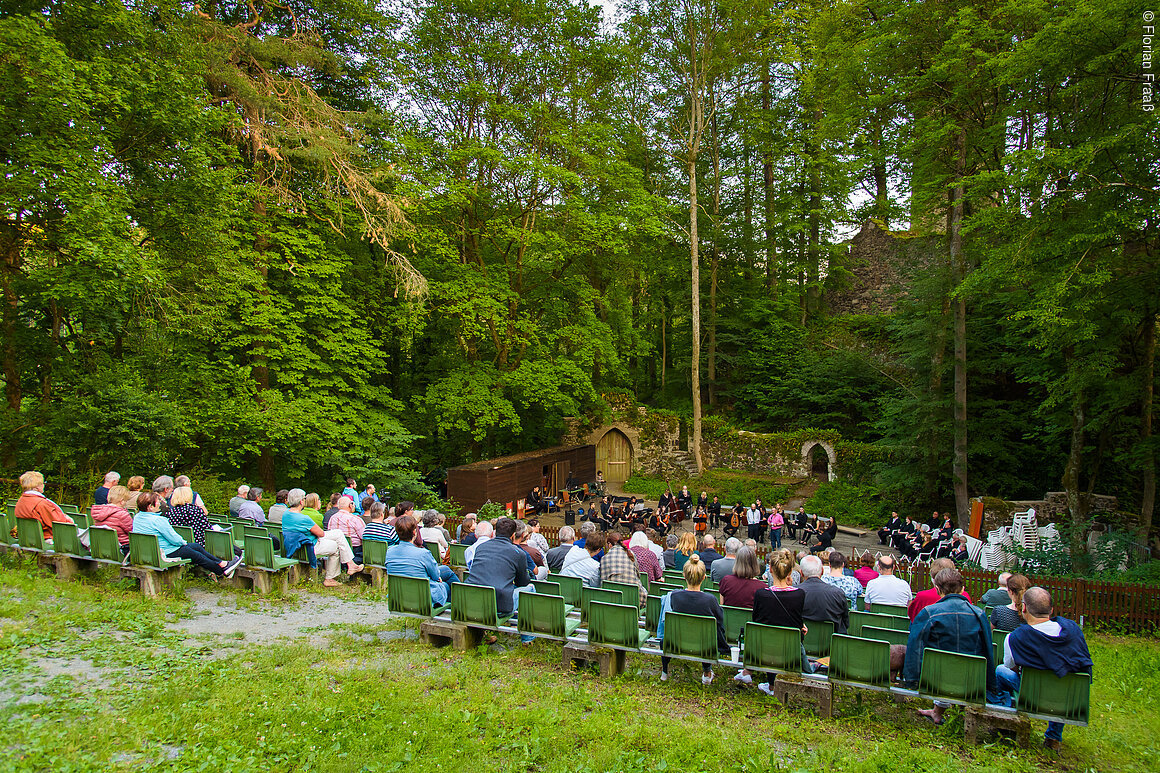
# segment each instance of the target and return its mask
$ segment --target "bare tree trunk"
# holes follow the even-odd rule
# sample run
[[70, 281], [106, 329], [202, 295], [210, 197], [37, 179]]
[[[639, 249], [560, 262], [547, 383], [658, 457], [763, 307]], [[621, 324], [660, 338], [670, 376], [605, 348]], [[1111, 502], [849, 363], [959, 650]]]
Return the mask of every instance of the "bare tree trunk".
[[[953, 483], [957, 521], [960, 528], [967, 529], [970, 521], [970, 504], [968, 494], [967, 437], [967, 370], [966, 303], [965, 298], [961, 293], [953, 300], [954, 322], [953, 330], [954, 352]], [[964, 214], [964, 189], [963, 180], [966, 164], [966, 145], [965, 130], [960, 127], [955, 138], [955, 180], [954, 197], [951, 214], [950, 255], [952, 275], [952, 288], [958, 289], [965, 279], [966, 263], [962, 248], [962, 222]]]
[[1077, 392], [1073, 401], [1072, 414], [1072, 428], [1069, 454], [1062, 481], [1066, 494], [1072, 524], [1071, 547], [1073, 566], [1085, 551], [1085, 518], [1086, 514], [1083, 501], [1080, 495], [1080, 475], [1084, 446], [1085, 418], [1084, 392], [1081, 387]]
[[1139, 532], [1141, 542], [1148, 544], [1152, 527], [1156, 489], [1156, 455], [1151, 447], [1154, 401], [1155, 367], [1157, 328], [1160, 324], [1160, 315], [1153, 315], [1147, 322], [1145, 329], [1145, 345], [1144, 388], [1140, 437], [1142, 446], [1146, 454], [1143, 466], [1143, 486]]
[[700, 445], [702, 414], [700, 382], [700, 317], [699, 272], [698, 214], [696, 170], [696, 151], [691, 151], [688, 156], [687, 169], [689, 180], [690, 213], [691, 291], [692, 332], [691, 367], [692, 393], [693, 427], [690, 445], [698, 472], [703, 471], [703, 465]]
[[720, 213], [721, 191], [720, 162], [720, 147], [717, 118], [715, 110], [712, 121], [713, 207], [711, 258], [710, 299], [707, 363], [708, 398], [711, 406], [717, 406], [716, 369], [716, 349], [718, 272], [720, 253], [718, 245], [720, 237]]
[[[763, 156], [763, 180], [766, 266], [767, 274], [767, 288], [771, 296], [776, 300], [780, 289], [780, 272], [777, 263], [774, 224], [774, 210], [773, 167], [771, 151], [767, 148]], [[762, 115], [768, 120], [771, 107], [771, 82], [770, 65], [767, 60], [762, 76], [761, 98], [762, 102]]]
[[941, 296], [941, 306], [931, 356], [931, 373], [929, 381], [929, 397], [932, 405], [936, 406], [936, 413], [929, 418], [927, 425], [928, 438], [927, 449], [927, 466], [925, 478], [925, 492], [928, 506], [936, 506], [938, 497], [939, 458], [941, 447], [936, 429], [942, 420], [940, 405], [943, 392], [943, 365], [946, 354], [947, 330], [950, 314], [950, 298], [944, 287]]

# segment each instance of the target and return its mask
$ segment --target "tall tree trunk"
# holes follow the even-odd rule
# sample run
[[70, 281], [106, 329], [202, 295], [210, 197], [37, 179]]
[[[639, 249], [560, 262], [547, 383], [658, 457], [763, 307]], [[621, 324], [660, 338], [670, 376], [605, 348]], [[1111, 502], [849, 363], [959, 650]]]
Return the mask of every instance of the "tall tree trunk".
[[703, 469], [701, 450], [700, 446], [702, 414], [700, 380], [700, 310], [699, 277], [698, 209], [695, 150], [688, 154], [687, 169], [689, 184], [691, 291], [691, 316], [692, 326], [691, 369], [693, 425], [690, 443], [698, 473]]
[[[774, 181], [772, 153], [768, 146], [763, 154], [763, 177], [762, 181], [764, 200], [765, 241], [767, 288], [772, 298], [776, 299], [780, 289], [780, 274], [775, 243], [774, 216]], [[762, 76], [761, 94], [763, 119], [768, 122], [771, 108], [771, 81], [770, 64], [767, 60]]]
[[874, 210], [876, 215], [881, 221], [884, 228], [889, 228], [889, 191], [885, 153], [883, 149], [883, 128], [880, 121], [875, 117], [870, 123], [871, 133], [872, 171], [875, 187], [875, 201]]
[[[966, 303], [964, 295], [960, 292], [953, 301], [954, 321], [953, 331], [954, 352], [953, 481], [957, 521], [960, 528], [968, 529], [970, 521], [970, 504], [968, 496], [967, 437], [967, 370]], [[960, 127], [955, 138], [955, 183], [951, 214], [950, 257], [952, 276], [952, 288], [957, 291], [964, 281], [966, 273], [966, 261], [962, 247], [962, 222], [964, 214], [964, 179], [966, 163], [966, 143], [965, 130]]]
[[720, 225], [721, 182], [720, 169], [720, 147], [717, 118], [715, 110], [712, 121], [713, 203], [712, 212], [712, 240], [710, 257], [711, 261], [709, 326], [707, 346], [707, 373], [709, 405], [717, 406], [716, 367], [716, 351], [718, 271], [720, 252], [718, 244], [721, 232]]
[[1074, 568], [1085, 551], [1085, 518], [1086, 514], [1083, 500], [1080, 494], [1080, 476], [1084, 447], [1085, 419], [1084, 391], [1082, 387], [1077, 390], [1072, 407], [1072, 426], [1069, 453], [1062, 480], [1066, 495], [1071, 521], [1071, 553]]
[[1155, 367], [1157, 329], [1160, 325], [1160, 315], [1154, 315], [1149, 318], [1145, 327], [1145, 349], [1144, 382], [1141, 431], [1140, 429], [1141, 446], [1146, 450], [1142, 473], [1143, 485], [1139, 533], [1141, 542], [1148, 544], [1152, 528], [1156, 489], [1156, 453], [1151, 447], [1154, 403]]
[[[806, 144], [806, 162], [809, 166], [808, 178], [809, 192], [808, 233], [807, 260], [806, 268], [807, 280], [804, 320], [816, 318], [820, 310], [821, 214], [821, 202], [820, 145], [811, 137]], [[814, 132], [821, 117], [821, 110], [815, 110], [814, 121], [810, 128], [810, 132]]]
[[941, 294], [940, 308], [931, 355], [931, 371], [928, 388], [928, 396], [935, 412], [927, 421], [927, 467], [924, 482], [927, 504], [933, 507], [938, 505], [938, 482], [940, 470], [939, 461], [941, 446], [938, 429], [943, 418], [941, 407], [943, 392], [943, 367], [946, 354], [947, 332], [950, 314], [950, 301], [949, 296], [944, 288]]

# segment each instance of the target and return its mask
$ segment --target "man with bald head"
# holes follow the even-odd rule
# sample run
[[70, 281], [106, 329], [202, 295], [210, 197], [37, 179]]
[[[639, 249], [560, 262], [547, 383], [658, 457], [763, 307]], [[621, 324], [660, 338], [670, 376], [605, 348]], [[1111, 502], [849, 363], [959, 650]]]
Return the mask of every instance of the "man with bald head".
[[[1058, 678], [1070, 673], [1091, 673], [1093, 663], [1082, 630], [1075, 622], [1060, 616], [1053, 616], [1051, 593], [1042, 587], [1034, 586], [1024, 592], [1021, 603], [1025, 623], [1008, 635], [1004, 653], [1004, 662], [995, 669], [999, 688], [1013, 694], [1020, 688], [1022, 668], [1031, 668], [1052, 671]], [[1049, 721], [1043, 745], [1057, 753], [1061, 747], [1063, 723]]]

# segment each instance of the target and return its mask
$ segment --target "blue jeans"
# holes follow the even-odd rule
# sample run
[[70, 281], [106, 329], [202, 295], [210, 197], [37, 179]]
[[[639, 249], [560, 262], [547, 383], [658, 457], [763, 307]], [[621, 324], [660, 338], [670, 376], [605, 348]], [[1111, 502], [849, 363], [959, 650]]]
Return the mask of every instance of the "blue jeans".
[[[1000, 690], [1006, 690], [1008, 694], [1008, 705], [1012, 705], [1011, 701], [1019, 689], [1021, 681], [1019, 674], [1003, 665], [997, 665], [996, 670], [996, 679]], [[1048, 722], [1047, 730], [1045, 734], [1045, 740], [1061, 741], [1064, 724], [1059, 722]]]
[[771, 548], [776, 550], [781, 548], [781, 542], [782, 528], [778, 527], [770, 530]]
[[438, 567], [440, 578], [442, 581], [442, 585], [434, 585], [432, 588], [432, 601], [435, 606], [440, 606], [446, 603], [450, 597], [451, 583], [458, 582], [458, 578], [455, 574], [449, 567], [440, 565]]

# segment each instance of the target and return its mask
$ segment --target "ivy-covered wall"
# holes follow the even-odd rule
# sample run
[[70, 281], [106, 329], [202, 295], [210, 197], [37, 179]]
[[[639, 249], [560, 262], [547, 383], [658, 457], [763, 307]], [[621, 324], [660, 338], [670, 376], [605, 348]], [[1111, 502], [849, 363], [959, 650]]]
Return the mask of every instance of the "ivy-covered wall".
[[838, 479], [867, 484], [872, 479], [875, 464], [888, 459], [888, 451], [877, 446], [844, 440], [838, 431], [830, 429], [804, 429], [792, 432], [772, 433], [756, 433], [736, 429], [718, 417], [712, 417], [704, 421], [702, 449], [706, 465], [713, 467], [758, 472], [788, 477], [808, 477], [811, 473], [809, 457], [803, 457], [803, 447], [816, 443], [832, 448], [835, 455], [832, 469]]

